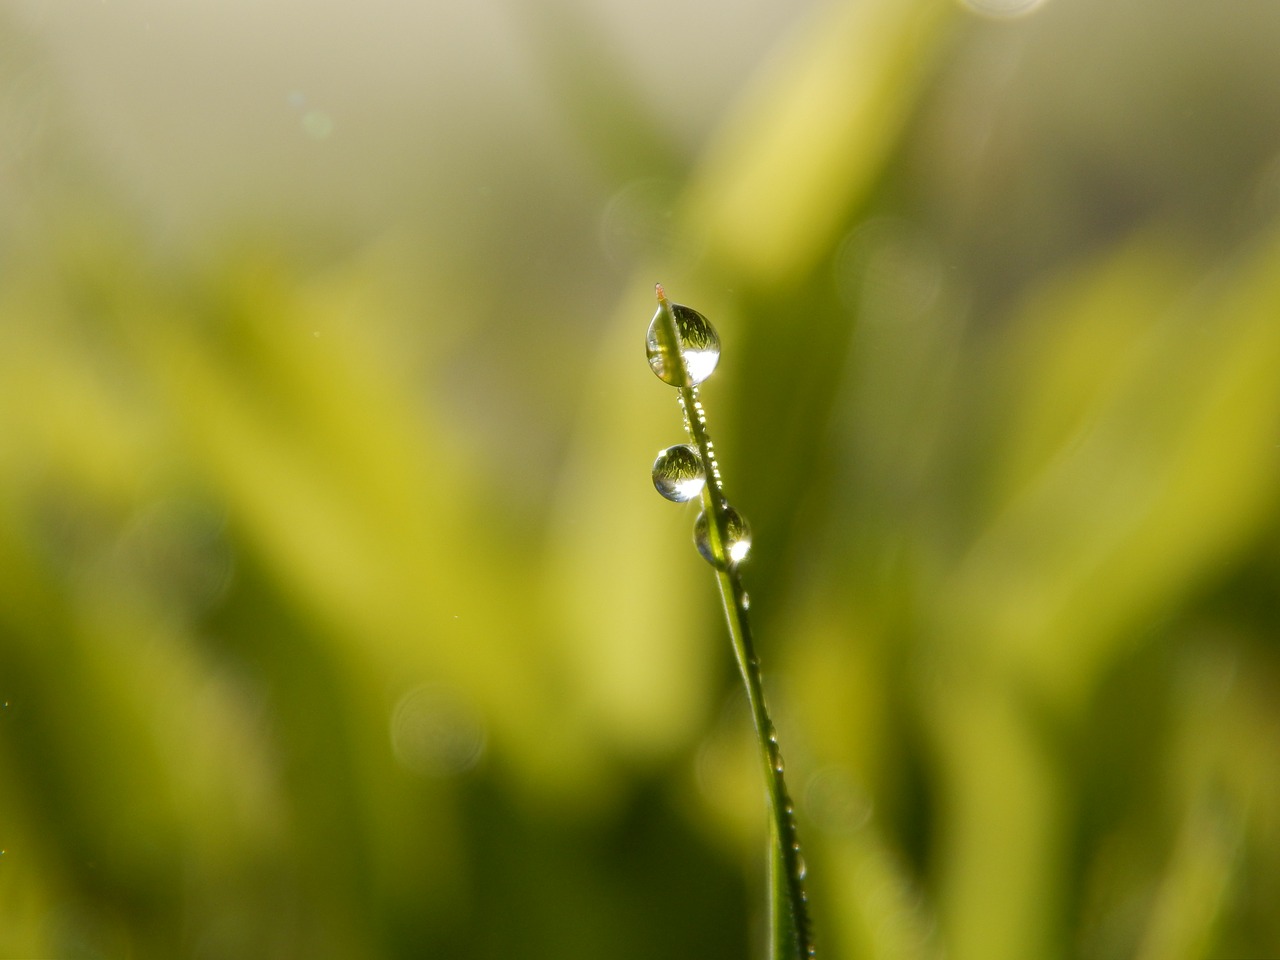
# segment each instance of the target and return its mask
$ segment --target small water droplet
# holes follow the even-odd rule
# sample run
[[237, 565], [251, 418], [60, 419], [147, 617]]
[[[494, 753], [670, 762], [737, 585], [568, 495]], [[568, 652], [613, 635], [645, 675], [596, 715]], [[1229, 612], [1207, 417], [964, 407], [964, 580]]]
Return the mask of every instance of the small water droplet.
[[733, 508], [725, 505], [726, 526], [723, 559], [716, 557], [712, 548], [709, 529], [709, 518], [704, 510], [695, 521], [694, 535], [695, 543], [702, 556], [714, 566], [720, 569], [727, 569], [736, 565], [746, 558], [750, 550], [751, 542], [751, 532], [748, 524]]
[[795, 857], [795, 873], [797, 878], [801, 880], [805, 879], [807, 875], [807, 865], [802, 855], [797, 850]]
[[696, 449], [687, 444], [677, 444], [660, 452], [653, 465], [652, 478], [655, 488], [663, 497], [674, 502], [685, 502], [699, 496], [705, 484], [705, 472], [702, 460]]
[[748, 593], [743, 592], [741, 596], [740, 605], [743, 610], [748, 610], [750, 607], [750, 598]]
[[718, 335], [708, 320], [698, 312], [680, 304], [671, 304], [670, 308], [675, 320], [680, 351], [688, 377], [688, 383], [682, 383], [681, 372], [673, 358], [668, 358], [662, 346], [659, 330], [662, 308], [655, 314], [648, 329], [646, 344], [648, 360], [655, 374], [665, 382], [677, 386], [694, 386], [707, 379], [715, 369], [720, 355], [720, 341]]
[[785, 773], [785, 765], [782, 756], [780, 752], [775, 751], [773, 754], [773, 767], [776, 773], [781, 774]]

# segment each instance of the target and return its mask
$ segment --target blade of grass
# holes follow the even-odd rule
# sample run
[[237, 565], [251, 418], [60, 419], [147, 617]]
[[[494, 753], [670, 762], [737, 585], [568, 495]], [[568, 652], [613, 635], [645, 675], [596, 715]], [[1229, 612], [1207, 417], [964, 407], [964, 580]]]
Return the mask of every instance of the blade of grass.
[[755, 652], [748, 615], [748, 602], [731, 548], [729, 505], [724, 494], [704, 411], [687, 368], [673, 309], [660, 284], [657, 288], [659, 311], [656, 331], [664, 369], [673, 373], [684, 415], [686, 429], [701, 458], [707, 476], [701, 495], [704, 513], [710, 519], [707, 528], [710, 552], [718, 583], [731, 642], [744, 683], [753, 720], [766, 787], [770, 818], [770, 955], [773, 960], [785, 958], [811, 958], [815, 956], [804, 881], [807, 871], [801, 852], [792, 804], [785, 784], [784, 766], [776, 732], [766, 706], [758, 658]]

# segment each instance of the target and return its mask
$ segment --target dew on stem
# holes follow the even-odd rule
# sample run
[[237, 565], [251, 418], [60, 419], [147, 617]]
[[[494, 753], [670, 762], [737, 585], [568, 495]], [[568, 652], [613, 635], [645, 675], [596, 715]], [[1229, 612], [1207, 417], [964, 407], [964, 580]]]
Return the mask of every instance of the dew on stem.
[[656, 286], [659, 307], [646, 333], [646, 352], [652, 370], [665, 382], [677, 387], [685, 427], [691, 442], [664, 449], [653, 465], [653, 484], [664, 497], [679, 502], [701, 495], [703, 509], [695, 522], [694, 541], [701, 555], [715, 568], [732, 647], [739, 665], [756, 732], [770, 812], [770, 960], [811, 960], [816, 956], [808, 914], [808, 900], [804, 882], [808, 873], [798, 840], [794, 810], [784, 780], [784, 765], [774, 726], [765, 705], [760, 666], [754, 650], [748, 615], [749, 601], [737, 571], [752, 546], [749, 525], [724, 497], [721, 477], [697, 385], [710, 376], [719, 360], [721, 341], [708, 320], [694, 309], [669, 302], [661, 285]]
[[652, 478], [656, 491], [665, 498], [674, 502], [686, 502], [700, 495], [705, 485], [706, 475], [702, 460], [696, 449], [687, 444], [678, 444], [662, 450], [653, 463]]
[[662, 328], [663, 310], [661, 305], [650, 324], [646, 340], [646, 352], [651, 369], [663, 381], [677, 387], [697, 385], [707, 379], [715, 369], [720, 357], [720, 339], [714, 328], [701, 313], [679, 304], [670, 304], [670, 312], [674, 316], [677, 339], [675, 347], [665, 341]]
[[700, 514], [695, 522], [694, 531], [694, 540], [700, 555], [719, 570], [735, 566], [746, 558], [751, 548], [751, 530], [745, 519], [732, 507], [725, 504], [724, 508], [725, 528], [720, 540], [720, 553], [717, 553], [710, 536], [710, 522], [706, 511]]

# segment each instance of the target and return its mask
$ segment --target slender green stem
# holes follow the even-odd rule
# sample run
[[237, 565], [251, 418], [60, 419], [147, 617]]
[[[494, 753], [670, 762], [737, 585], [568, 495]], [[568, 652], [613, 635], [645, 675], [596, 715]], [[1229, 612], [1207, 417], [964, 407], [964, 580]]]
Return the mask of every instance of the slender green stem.
[[771, 853], [770, 857], [771, 959], [815, 957], [804, 882], [806, 871], [797, 834], [793, 807], [784, 780], [784, 766], [775, 729], [766, 706], [759, 662], [755, 652], [748, 615], [748, 602], [735, 561], [729, 554], [729, 508], [697, 387], [691, 384], [681, 351], [675, 317], [660, 285], [658, 291], [661, 319], [658, 332], [667, 368], [678, 371], [680, 401], [688, 433], [702, 459], [707, 477], [702, 493], [703, 508], [709, 519], [708, 534], [730, 638], [745, 687], [756, 733], [767, 792], [770, 815]]
[[[801, 853], [792, 804], [785, 783], [783, 762], [776, 734], [765, 703], [759, 663], [754, 651], [741, 580], [733, 570], [719, 571], [718, 579], [728, 627], [751, 707], [769, 799], [773, 853], [771, 860], [771, 899], [775, 909], [770, 932], [775, 957], [796, 956], [811, 958], [814, 954], [804, 881], [806, 870]], [[780, 911], [784, 905], [789, 908], [789, 917]], [[785, 883], [785, 891], [779, 889]]]

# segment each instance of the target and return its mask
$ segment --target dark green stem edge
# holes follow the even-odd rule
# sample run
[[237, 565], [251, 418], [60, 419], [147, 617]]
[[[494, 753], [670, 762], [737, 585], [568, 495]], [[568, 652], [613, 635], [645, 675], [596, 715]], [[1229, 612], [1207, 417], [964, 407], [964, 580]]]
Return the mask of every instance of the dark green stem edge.
[[696, 386], [691, 385], [682, 354], [675, 316], [660, 284], [657, 288], [660, 316], [657, 330], [666, 369], [679, 371], [679, 392], [686, 428], [703, 461], [706, 477], [701, 503], [709, 518], [708, 533], [712, 555], [716, 558], [717, 579], [732, 647], [743, 679], [754, 724], [767, 791], [770, 820], [770, 939], [772, 960], [790, 958], [809, 960], [816, 957], [804, 881], [806, 873], [795, 821], [794, 808], [785, 783], [784, 766], [776, 732], [766, 706], [760, 668], [751, 633], [746, 597], [737, 568], [724, 546], [728, 541], [728, 503], [724, 496], [712, 444]]

